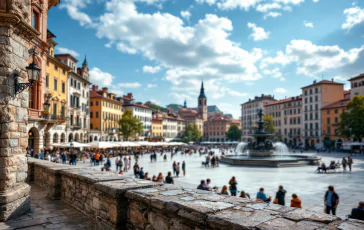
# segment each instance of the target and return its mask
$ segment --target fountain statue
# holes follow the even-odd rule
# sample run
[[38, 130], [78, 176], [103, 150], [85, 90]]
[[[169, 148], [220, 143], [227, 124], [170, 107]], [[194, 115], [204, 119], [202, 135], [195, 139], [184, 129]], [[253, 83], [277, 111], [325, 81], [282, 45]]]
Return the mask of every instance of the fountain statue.
[[250, 157], [267, 157], [273, 155], [274, 151], [274, 147], [272, 142], [266, 138], [272, 137], [274, 135], [265, 132], [264, 127], [265, 122], [262, 120], [263, 114], [263, 113], [262, 109], [259, 109], [258, 112], [257, 116], [259, 117], [259, 121], [257, 121], [258, 126], [254, 134], [252, 134], [248, 135], [254, 137], [255, 141], [250, 141], [246, 147], [249, 152]]

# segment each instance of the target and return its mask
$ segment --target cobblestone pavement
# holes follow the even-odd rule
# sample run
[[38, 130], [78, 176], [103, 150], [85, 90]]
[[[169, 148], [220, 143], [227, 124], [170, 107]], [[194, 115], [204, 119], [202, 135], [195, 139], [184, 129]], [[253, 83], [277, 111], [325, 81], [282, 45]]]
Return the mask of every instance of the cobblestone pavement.
[[[188, 155], [181, 155], [180, 153], [171, 160], [170, 154], [168, 153], [168, 160], [164, 161], [162, 156], [158, 155], [157, 162], [151, 163], [149, 155], [142, 156], [139, 160], [139, 165], [144, 168], [144, 172], [148, 172], [150, 177], [162, 172], [165, 177], [167, 172], [172, 170], [172, 165], [173, 161], [180, 162], [185, 161], [187, 166], [186, 175], [175, 179], [175, 184], [184, 186], [190, 188], [196, 188], [201, 179], [211, 178], [213, 186], [217, 186], [221, 189], [222, 185], [227, 185], [230, 178], [234, 175], [238, 182], [238, 187], [239, 191], [243, 190], [247, 192], [254, 198], [256, 193], [260, 187], [264, 187], [265, 191], [268, 196], [274, 196], [279, 184], [283, 186], [287, 190], [286, 201], [286, 205], [290, 205], [291, 195], [295, 192], [302, 200], [303, 208], [323, 213], [324, 207], [323, 197], [328, 185], [333, 185], [340, 197], [340, 203], [337, 210], [337, 215], [343, 218], [350, 213], [352, 208], [357, 206], [359, 200], [363, 200], [364, 182], [364, 157], [360, 156], [354, 156], [353, 172], [340, 172], [325, 174], [315, 174], [316, 166], [277, 168], [250, 167], [234, 166], [223, 164], [216, 168], [205, 168], [201, 164], [205, 157], [198, 154]], [[322, 161], [328, 165], [331, 160], [337, 161], [349, 155], [344, 153], [320, 153], [318, 156], [322, 157]], [[112, 169], [115, 173], [115, 158], [111, 158]], [[90, 163], [78, 163], [78, 166], [90, 167]], [[92, 166], [91, 168], [99, 169], [102, 166]], [[132, 175], [132, 169], [125, 175]], [[133, 157], [132, 165], [136, 162]]]
[[77, 230], [88, 229], [98, 229], [95, 220], [81, 213], [77, 210], [70, 206], [59, 200], [54, 201], [47, 198], [46, 196], [46, 192], [43, 188], [36, 184], [31, 183], [31, 212], [27, 215], [22, 216], [22, 217], [5, 222], [0, 223], [0, 230], [11, 229], [33, 230], [44, 229], [73, 229]]

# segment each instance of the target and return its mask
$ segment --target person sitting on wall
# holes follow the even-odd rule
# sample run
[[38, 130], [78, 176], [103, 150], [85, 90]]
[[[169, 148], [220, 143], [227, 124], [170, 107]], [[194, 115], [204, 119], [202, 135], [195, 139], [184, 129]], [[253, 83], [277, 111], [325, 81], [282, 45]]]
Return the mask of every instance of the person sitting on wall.
[[350, 216], [349, 214], [349, 218], [354, 219], [363, 220], [364, 222], [364, 201], [360, 201], [357, 208], [353, 208], [351, 214]]

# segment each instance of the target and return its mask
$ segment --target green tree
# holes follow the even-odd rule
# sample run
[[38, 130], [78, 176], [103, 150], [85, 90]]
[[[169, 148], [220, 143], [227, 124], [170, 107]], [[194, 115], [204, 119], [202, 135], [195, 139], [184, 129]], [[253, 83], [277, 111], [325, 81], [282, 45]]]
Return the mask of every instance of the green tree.
[[142, 126], [142, 122], [133, 116], [131, 111], [130, 110], [126, 110], [123, 115], [121, 120], [119, 122], [120, 130], [120, 134], [127, 140], [131, 137], [135, 137], [137, 133], [138, 134], [141, 134], [143, 129]]
[[201, 137], [202, 136], [201, 132], [198, 128], [196, 124], [194, 124], [190, 123], [186, 128], [186, 130], [182, 139], [183, 142], [187, 143], [191, 141], [198, 141]]
[[364, 96], [356, 95], [349, 102], [346, 107], [346, 112], [343, 112], [340, 116], [340, 120], [335, 131], [337, 132], [339, 136], [351, 138], [350, 137], [351, 134], [354, 139], [356, 139], [360, 141], [364, 136], [364, 121], [363, 117], [364, 113]]
[[274, 133], [275, 129], [274, 125], [273, 124], [274, 119], [273, 116], [269, 115], [264, 115], [262, 119], [265, 122], [264, 127], [264, 128], [267, 133]]
[[232, 141], [237, 141], [241, 139], [242, 132], [236, 124], [232, 124], [229, 128], [226, 134], [227, 139], [231, 140]]

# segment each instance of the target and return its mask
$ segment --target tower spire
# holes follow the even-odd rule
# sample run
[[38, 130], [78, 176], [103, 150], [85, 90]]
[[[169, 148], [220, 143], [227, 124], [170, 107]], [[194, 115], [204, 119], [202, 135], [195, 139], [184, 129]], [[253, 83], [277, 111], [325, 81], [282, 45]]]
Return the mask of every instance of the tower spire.
[[202, 80], [201, 86], [199, 98], [206, 98], [204, 91], [204, 85]]
[[184, 104], [184, 108], [187, 108], [187, 103], [185, 98]]
[[86, 54], [83, 62], [82, 65], [83, 66], [88, 66], [87, 59], [86, 58]]

